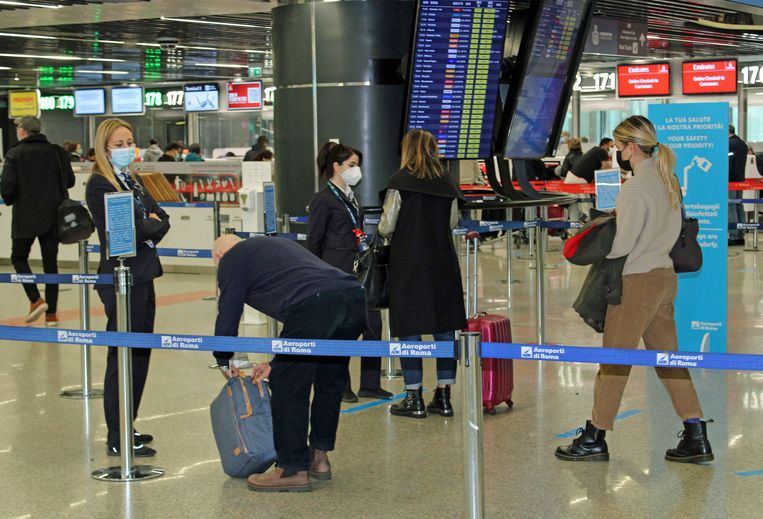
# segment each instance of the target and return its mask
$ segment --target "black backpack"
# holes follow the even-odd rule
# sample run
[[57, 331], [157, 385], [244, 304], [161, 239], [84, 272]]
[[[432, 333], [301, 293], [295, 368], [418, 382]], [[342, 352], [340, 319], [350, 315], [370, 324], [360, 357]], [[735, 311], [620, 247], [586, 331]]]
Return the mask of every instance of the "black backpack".
[[92, 216], [80, 201], [73, 200], [69, 198], [64, 178], [65, 174], [61, 159], [61, 151], [58, 146], [54, 146], [54, 152], [58, 160], [60, 172], [59, 178], [64, 199], [57, 208], [57, 236], [60, 243], [65, 244], [73, 244], [89, 238], [95, 230]]

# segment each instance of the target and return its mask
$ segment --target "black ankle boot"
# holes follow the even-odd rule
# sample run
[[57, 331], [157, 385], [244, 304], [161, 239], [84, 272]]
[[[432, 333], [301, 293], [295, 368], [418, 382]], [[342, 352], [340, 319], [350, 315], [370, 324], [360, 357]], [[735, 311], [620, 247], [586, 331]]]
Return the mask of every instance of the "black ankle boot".
[[699, 423], [684, 423], [685, 430], [678, 433], [680, 441], [677, 447], [666, 451], [665, 459], [669, 461], [688, 463], [699, 463], [712, 461], [714, 458], [710, 444], [707, 438], [706, 422], [702, 421]]
[[572, 444], [562, 447], [558, 447], [554, 455], [560, 459], [574, 461], [607, 461], [609, 458], [607, 445], [605, 439], [606, 431], [598, 429], [592, 425], [590, 420], [587, 420], [585, 429], [578, 429], [579, 436], [573, 440]]
[[427, 405], [427, 411], [447, 417], [453, 416], [454, 412], [451, 404], [450, 395], [450, 386], [446, 386], [445, 388], [437, 388], [431, 403]]
[[397, 404], [392, 405], [390, 408], [390, 413], [394, 415], [411, 417], [416, 418], [426, 418], [426, 411], [422, 395], [422, 388], [411, 390], [406, 390], [406, 395], [404, 399]]

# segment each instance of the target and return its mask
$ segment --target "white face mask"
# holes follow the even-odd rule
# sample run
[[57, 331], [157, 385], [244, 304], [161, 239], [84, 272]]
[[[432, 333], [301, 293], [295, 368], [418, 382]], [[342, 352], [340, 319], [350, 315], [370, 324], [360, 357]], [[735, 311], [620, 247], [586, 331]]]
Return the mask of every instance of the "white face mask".
[[362, 177], [362, 173], [360, 167], [356, 166], [348, 169], [344, 171], [341, 175], [345, 183], [349, 186], [355, 186], [361, 181]]

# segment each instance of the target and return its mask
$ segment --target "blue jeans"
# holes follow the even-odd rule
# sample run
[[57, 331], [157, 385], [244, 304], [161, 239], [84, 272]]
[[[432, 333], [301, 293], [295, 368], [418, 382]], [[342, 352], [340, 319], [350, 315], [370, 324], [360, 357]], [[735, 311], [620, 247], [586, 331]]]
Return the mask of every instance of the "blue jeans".
[[[421, 358], [414, 358], [400, 357], [405, 387], [406, 390], [418, 389], [422, 387], [423, 377], [423, 363]], [[437, 385], [450, 385], [455, 383], [457, 364], [455, 358], [436, 358], [437, 380]], [[455, 331], [434, 334], [434, 341], [455, 341]], [[407, 336], [397, 338], [402, 342], [415, 342], [423, 340], [420, 335], [418, 336]]]
[[[729, 204], [728, 206], [729, 224], [744, 223], [745, 221], [745, 216], [743, 204]], [[728, 239], [744, 239], [744, 232], [740, 230], [731, 230], [728, 234]], [[744, 191], [730, 191], [729, 194], [730, 198], [741, 199]]]

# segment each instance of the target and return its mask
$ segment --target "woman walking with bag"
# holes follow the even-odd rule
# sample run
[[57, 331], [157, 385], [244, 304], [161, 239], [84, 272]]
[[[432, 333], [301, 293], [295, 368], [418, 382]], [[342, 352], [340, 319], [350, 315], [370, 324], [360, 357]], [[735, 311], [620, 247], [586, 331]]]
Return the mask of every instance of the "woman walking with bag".
[[[427, 131], [416, 129], [407, 133], [402, 142], [401, 169], [391, 177], [387, 185], [383, 211], [378, 232], [391, 240], [390, 263], [390, 319], [392, 335], [398, 337], [400, 341], [420, 341], [422, 335], [431, 334], [436, 341], [455, 341], [455, 331], [465, 328], [466, 320], [460, 269], [452, 238], [452, 230], [458, 222], [458, 201], [463, 197], [456, 183], [444, 170], [440, 162], [436, 138]], [[455, 383], [456, 359], [437, 358], [437, 388], [432, 402], [425, 408], [422, 396], [423, 366], [421, 358], [401, 358], [406, 394], [405, 400], [390, 407], [390, 414], [418, 418], [426, 417], [427, 410], [445, 416], [453, 416], [450, 398], [450, 385]]]
[[[118, 264], [117, 259], [108, 259], [105, 223], [105, 195], [118, 192], [132, 192], [134, 200], [135, 226], [137, 253], [135, 257], [127, 258], [124, 263], [131, 271], [133, 281], [130, 295], [129, 310], [132, 332], [153, 333], [156, 306], [153, 280], [162, 275], [162, 268], [155, 247], [170, 229], [169, 217], [131, 175], [129, 167], [135, 157], [135, 145], [131, 126], [127, 122], [113, 118], [102, 122], [97, 129], [95, 147], [96, 161], [86, 188], [87, 205], [91, 212], [101, 245], [101, 257], [98, 273], [112, 274]], [[117, 348], [109, 346], [104, 385], [104, 407], [108, 432], [107, 441], [108, 455], [117, 456], [120, 452], [120, 426]], [[151, 349], [145, 348], [131, 348], [133, 387], [133, 418], [137, 415], [147, 376]], [[96, 285], [98, 294], [105, 307], [108, 331], [116, 331], [117, 323], [115, 290], [113, 285]], [[157, 452], [146, 445], [152, 441], [153, 437], [135, 432], [134, 455], [138, 457], [153, 457]]]
[[[321, 149], [317, 158], [317, 163], [320, 173], [327, 181], [326, 187], [314, 195], [309, 208], [309, 220], [307, 249], [331, 265], [347, 273], [353, 273], [358, 261], [360, 240], [362, 239], [362, 212], [352, 189], [362, 178], [360, 167], [362, 160], [360, 152], [342, 144], [327, 142]], [[360, 389], [357, 396], [352, 390], [351, 379], [348, 373], [348, 379], [343, 395], [343, 402], [358, 402], [358, 396], [367, 398], [389, 399], [394, 395], [380, 387], [381, 360], [379, 357], [362, 357]], [[363, 333], [363, 340], [381, 340], [381, 316], [379, 310], [368, 310], [368, 326]]]
[[[677, 339], [674, 315], [674, 301], [677, 290], [677, 278], [669, 254], [677, 240], [681, 227], [681, 188], [675, 175], [676, 157], [669, 147], [658, 143], [655, 128], [649, 120], [641, 116], [632, 116], [621, 123], [614, 132], [618, 163], [622, 169], [635, 171], [634, 177], [625, 183], [616, 203], [617, 227], [612, 249], [607, 258], [614, 259], [626, 256], [622, 280], [622, 297], [619, 305], [608, 305], [602, 345], [609, 348], [637, 349], [642, 338], [647, 349], [677, 351]], [[602, 364], [595, 380], [592, 419], [587, 421], [579, 436], [570, 445], [556, 448], [556, 457], [565, 460], [605, 461], [609, 459], [605, 435], [607, 430], [612, 430], [629, 374], [631, 366]], [[656, 367], [656, 372], [669, 394], [676, 412], [685, 425], [677, 448], [667, 450], [665, 457], [668, 461], [697, 463], [710, 461], [714, 458], [708, 438], [702, 410], [688, 369]]]

